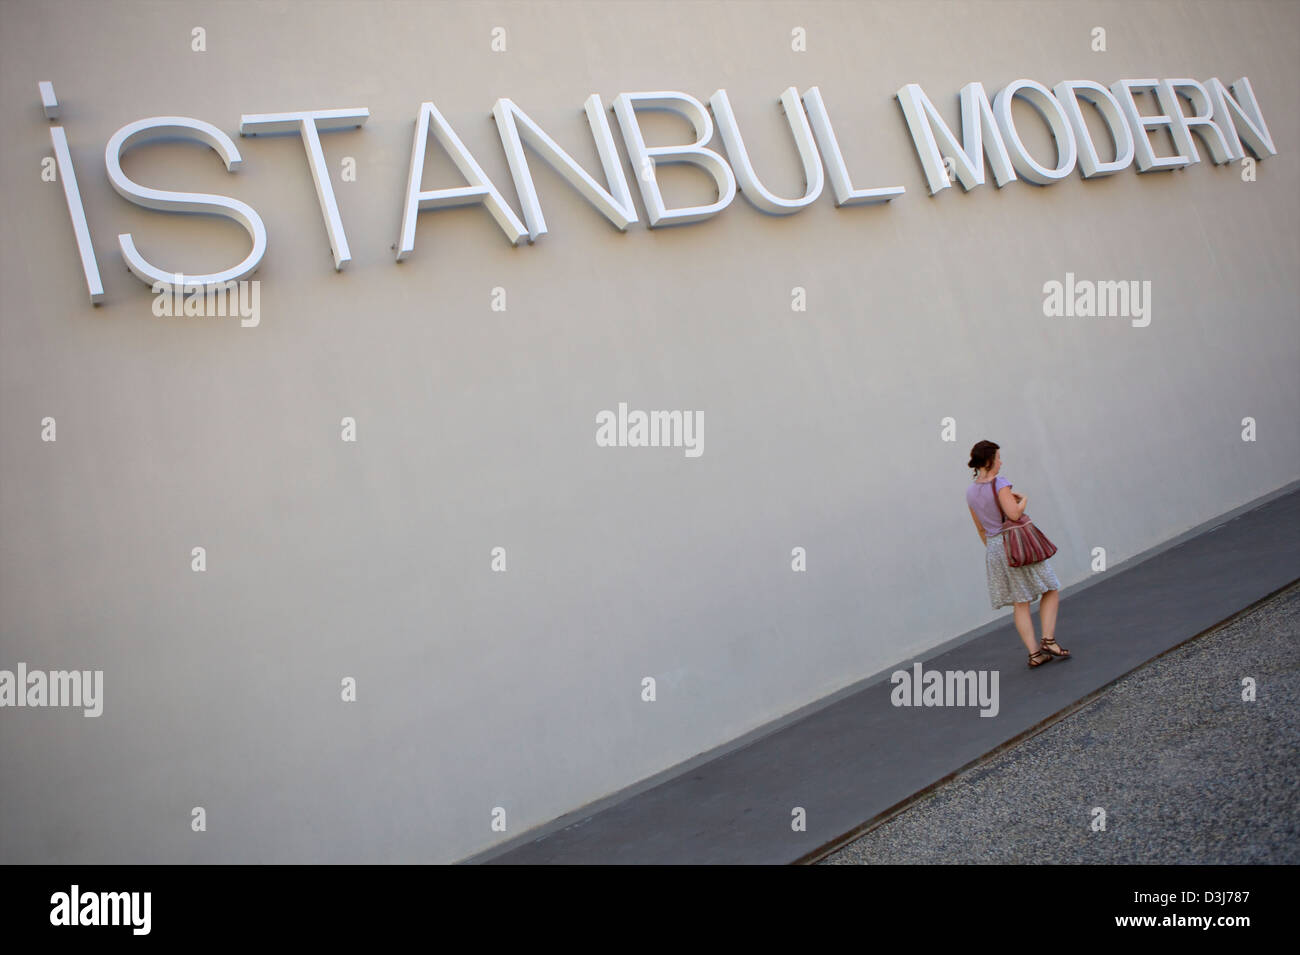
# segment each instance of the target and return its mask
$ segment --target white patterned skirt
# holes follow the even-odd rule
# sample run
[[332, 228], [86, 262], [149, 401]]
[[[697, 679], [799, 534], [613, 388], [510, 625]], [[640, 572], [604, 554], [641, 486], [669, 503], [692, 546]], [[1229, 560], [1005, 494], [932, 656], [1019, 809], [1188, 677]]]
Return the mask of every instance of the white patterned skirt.
[[986, 560], [988, 588], [992, 608], [997, 609], [1019, 602], [1031, 602], [1048, 590], [1059, 590], [1060, 586], [1049, 559], [1015, 568], [1008, 565], [1001, 533], [987, 537]]

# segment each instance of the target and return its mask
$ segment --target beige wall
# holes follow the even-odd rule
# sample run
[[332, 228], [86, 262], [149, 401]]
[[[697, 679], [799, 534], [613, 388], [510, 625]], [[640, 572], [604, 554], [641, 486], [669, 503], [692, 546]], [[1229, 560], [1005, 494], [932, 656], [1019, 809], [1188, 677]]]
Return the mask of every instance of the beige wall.
[[[1002, 444], [1005, 470], [1061, 551], [1053, 561], [1064, 585], [1089, 579], [1092, 548], [1105, 547], [1110, 566], [1300, 476], [1297, 298], [1297, 18], [1294, 3], [70, 4], [0, 4], [0, 103], [3, 107], [0, 364], [0, 667], [104, 669], [104, 716], [61, 710], [0, 710], [0, 855], [17, 862], [453, 861], [640, 780], [992, 619], [980, 547], [963, 502], [969, 445], [986, 436]], [[788, 86], [820, 86], [857, 186], [905, 185], [907, 194], [885, 207], [835, 209], [829, 192], [793, 218], [766, 217], [741, 198], [706, 224], [650, 231], [642, 221], [620, 235], [551, 171], [533, 166], [551, 234], [514, 249], [482, 208], [423, 213], [412, 258], [393, 263], [415, 116], [432, 98], [510, 202], [517, 202], [489, 109], [508, 95], [592, 170], [598, 169], [581, 107], [588, 94], [646, 90], [728, 91], [760, 174], [782, 195], [800, 189], [799, 167], [775, 99]], [[1247, 184], [1236, 166], [978, 189], [929, 197], [894, 91], [916, 81], [956, 124], [959, 87], [979, 79], [991, 94], [1011, 80], [1250, 77], [1279, 150]], [[114, 236], [130, 230], [145, 254], [180, 269], [222, 268], [244, 256], [248, 240], [233, 223], [140, 210], [110, 189], [103, 146], [120, 125], [154, 114], [193, 115], [235, 135], [241, 113], [368, 106], [365, 128], [323, 137], [354, 261], [336, 275], [302, 147], [295, 137], [237, 140], [246, 164], [233, 176], [199, 146], [166, 143], [126, 154], [126, 173], [153, 186], [235, 195], [261, 212], [271, 240], [261, 271], [261, 325], [153, 317], [149, 290], [124, 269]], [[50, 141], [36, 82], [55, 83], [108, 298], [90, 308], [60, 187], [39, 178]], [[1152, 281], [1152, 323], [1043, 317], [1041, 286], [1065, 276]], [[623, 401], [633, 408], [702, 410], [706, 451], [595, 447], [595, 413]], [[709, 200], [707, 182], [686, 168], [664, 177], [671, 201]], [[426, 187], [462, 182], [431, 140]], [[682, 126], [660, 117], [646, 128], [668, 143]], [[207, 809], [208, 832], [190, 832], [191, 807]], [[340, 441], [341, 417], [358, 420], [359, 441]], [[358, 701], [340, 702], [341, 678], [357, 679]], [[1108, 52], [1091, 52], [1092, 27], [1106, 27]], [[190, 571], [192, 547], [207, 548], [207, 572]], [[657, 702], [640, 701], [642, 677], [657, 678]], [[494, 546], [507, 548], [508, 572], [490, 571]], [[790, 571], [794, 546], [807, 548], [808, 572]], [[57, 419], [57, 442], [39, 440], [44, 416]], [[356, 158], [357, 181], [338, 180], [343, 157]], [[790, 50], [792, 28], [806, 28], [808, 52]], [[1258, 441], [1241, 441], [1242, 417], [1257, 419]], [[808, 311], [791, 312], [793, 287], [807, 289]], [[489, 829], [495, 806], [507, 809], [507, 833]], [[939, 439], [945, 416], [957, 419], [955, 444]], [[206, 29], [206, 53], [189, 49], [194, 26]], [[507, 52], [489, 48], [496, 26], [506, 28]]]

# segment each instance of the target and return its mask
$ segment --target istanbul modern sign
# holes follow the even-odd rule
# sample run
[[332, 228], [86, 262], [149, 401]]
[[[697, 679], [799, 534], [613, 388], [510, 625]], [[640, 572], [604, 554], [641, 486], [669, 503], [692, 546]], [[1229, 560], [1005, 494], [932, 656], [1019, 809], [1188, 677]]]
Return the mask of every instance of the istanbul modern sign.
[[[1135, 165], [1140, 173], [1169, 170], [1201, 162], [1195, 134], [1215, 164], [1245, 160], [1247, 147], [1257, 160], [1277, 153], [1248, 77], [1226, 86], [1218, 79], [1121, 79], [1107, 86], [1088, 80], [1066, 80], [1050, 89], [1030, 79], [1015, 79], [990, 98], [980, 82], [961, 88], [959, 139], [918, 84], [906, 84], [896, 94], [932, 196], [951, 186], [953, 176], [968, 191], [985, 183], [985, 159], [999, 188], [1020, 177], [1042, 187], [1061, 181], [1078, 168], [1083, 179], [1111, 175]], [[803, 195], [782, 198], [758, 179], [725, 89], [714, 92], [706, 106], [688, 93], [673, 91], [621, 93], [612, 104], [651, 228], [700, 222], [724, 210], [739, 190], [757, 209], [772, 215], [793, 215], [819, 198], [828, 179], [837, 207], [890, 201], [906, 192], [901, 185], [858, 189], [852, 182], [820, 90], [813, 86], [800, 97], [792, 86], [779, 97], [803, 167]], [[514, 246], [546, 234], [547, 227], [524, 147], [526, 143], [620, 232], [639, 220], [601, 97], [593, 93], [583, 105], [605, 179], [601, 184], [510, 99], [497, 99], [492, 110], [523, 215], [520, 219], [432, 101], [422, 102], [416, 120], [396, 260], [401, 262], [413, 253], [419, 212], [481, 203]], [[128, 269], [151, 287], [185, 288], [197, 295], [241, 281], [258, 269], [269, 244], [265, 224], [252, 206], [232, 197], [155, 189], [133, 181], [122, 171], [121, 158], [128, 150], [159, 140], [191, 140], [214, 148], [230, 172], [244, 162], [232, 138], [211, 123], [191, 117], [161, 116], [136, 120], [120, 128], [106, 143], [105, 166], [111, 186], [129, 202], [158, 211], [212, 214], [235, 220], [248, 232], [252, 246], [244, 260], [222, 271], [202, 274], [177, 273], [149, 261], [139, 252], [130, 233], [119, 234], [118, 243]], [[297, 133], [302, 139], [337, 271], [352, 259], [320, 140], [320, 133], [363, 126], [370, 114], [366, 107], [241, 115], [240, 136]], [[92, 304], [103, 301], [103, 287], [64, 129], [54, 125], [50, 136]], [[657, 181], [658, 164], [689, 163], [713, 178], [717, 199], [705, 205], [669, 207]], [[637, 111], [663, 110], [686, 118], [695, 132], [693, 143], [647, 146]], [[1049, 164], [1029, 154], [1011, 111], [1016, 97], [1032, 106], [1054, 141], [1056, 159]], [[430, 132], [451, 158], [467, 184], [428, 191], [420, 188]], [[1103, 159], [1085, 120], [1084, 107], [1096, 111], [1111, 140]], [[59, 109], [51, 82], [38, 84], [46, 117], [57, 118]], [[1149, 135], [1166, 130], [1177, 153], [1157, 156]], [[1135, 96], [1154, 93], [1159, 114], [1141, 113]], [[710, 148], [715, 120], [727, 156]]]

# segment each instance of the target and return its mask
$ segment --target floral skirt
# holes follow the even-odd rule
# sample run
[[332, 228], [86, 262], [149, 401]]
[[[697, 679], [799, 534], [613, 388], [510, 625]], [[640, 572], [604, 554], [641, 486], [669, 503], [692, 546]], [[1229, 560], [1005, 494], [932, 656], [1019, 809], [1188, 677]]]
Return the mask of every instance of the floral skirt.
[[1031, 602], [1040, 595], [1050, 590], [1059, 590], [1060, 586], [1049, 559], [1015, 568], [1008, 565], [1001, 533], [987, 537], [986, 560], [988, 588], [992, 608], [997, 609], [1019, 602]]

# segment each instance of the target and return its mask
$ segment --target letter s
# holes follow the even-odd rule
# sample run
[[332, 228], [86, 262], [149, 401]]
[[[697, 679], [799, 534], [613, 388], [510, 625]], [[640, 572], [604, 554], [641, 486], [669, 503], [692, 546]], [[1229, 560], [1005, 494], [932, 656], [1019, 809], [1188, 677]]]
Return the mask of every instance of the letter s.
[[260, 217], [250, 206], [234, 198], [207, 194], [166, 191], [139, 185], [124, 175], [120, 163], [121, 154], [132, 147], [152, 140], [177, 139], [206, 143], [219, 153], [228, 171], [233, 171], [242, 165], [242, 159], [233, 141], [221, 130], [209, 123], [188, 117], [162, 116], [138, 120], [121, 127], [109, 140], [104, 154], [107, 173], [114, 190], [137, 205], [162, 211], [216, 214], [232, 219], [242, 225], [252, 238], [253, 248], [241, 263], [223, 272], [198, 275], [185, 275], [160, 269], [144, 259], [136, 249], [130, 233], [118, 234], [123, 257], [130, 271], [151, 287], [156, 282], [209, 287], [243, 279], [259, 266], [267, 245], [266, 230]]

